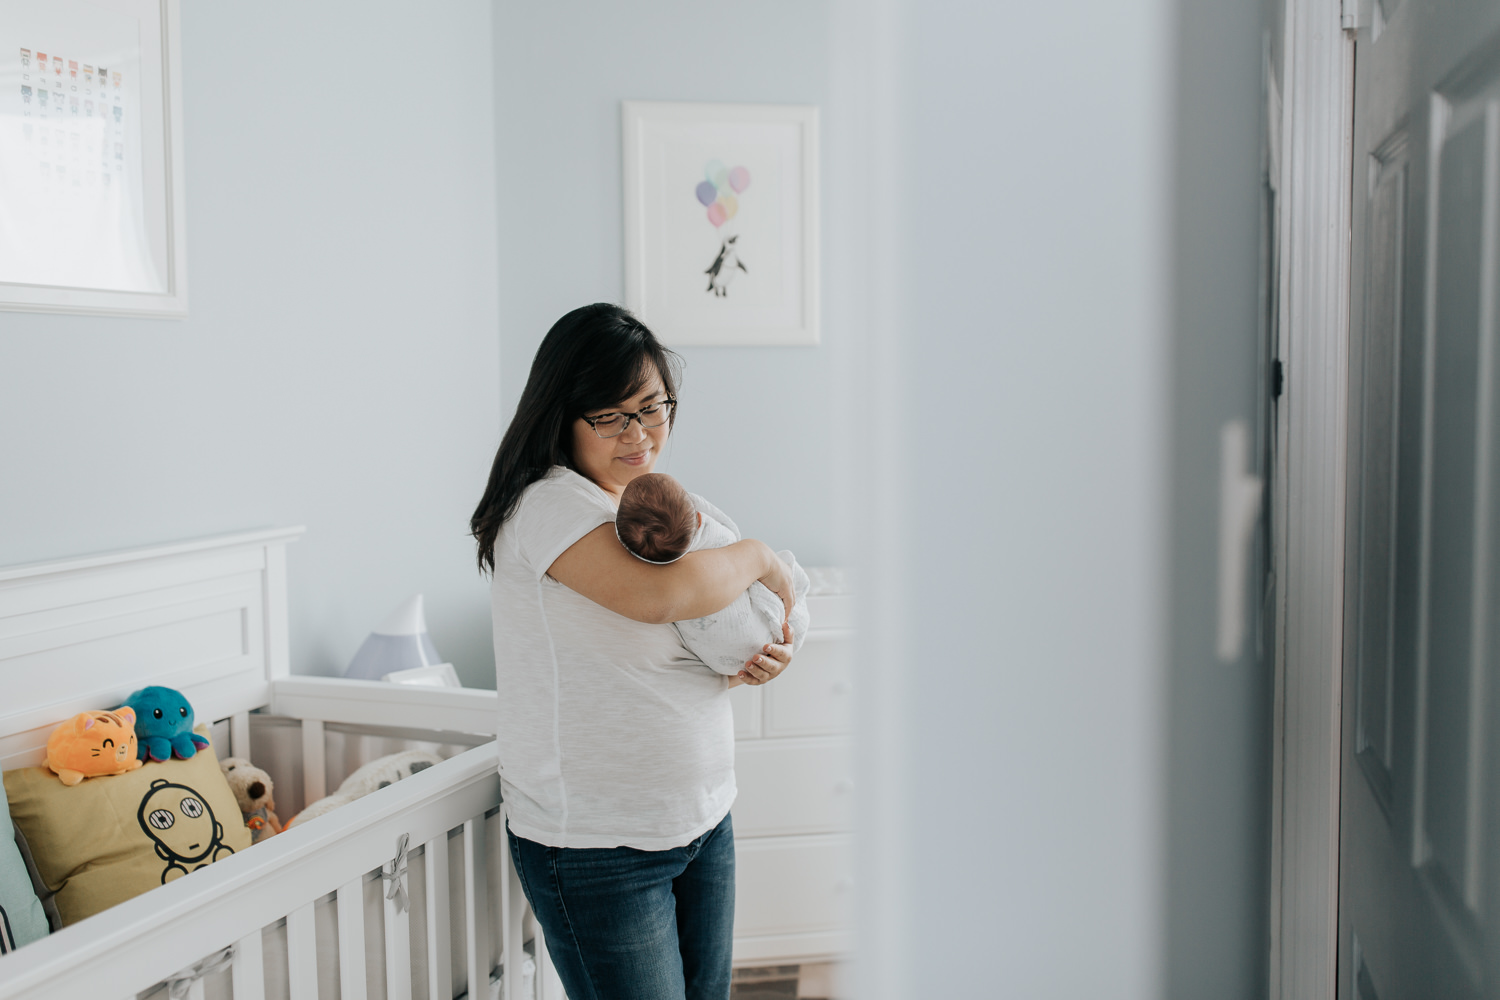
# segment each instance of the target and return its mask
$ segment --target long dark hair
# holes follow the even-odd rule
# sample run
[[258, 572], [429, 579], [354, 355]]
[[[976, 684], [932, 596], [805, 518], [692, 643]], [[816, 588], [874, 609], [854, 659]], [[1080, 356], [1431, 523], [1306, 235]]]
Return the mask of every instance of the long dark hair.
[[675, 397], [680, 358], [662, 345], [646, 326], [625, 309], [612, 304], [598, 303], [572, 310], [554, 324], [539, 346], [514, 416], [496, 453], [487, 486], [469, 524], [477, 545], [480, 571], [494, 572], [494, 544], [502, 525], [515, 511], [524, 490], [558, 464], [577, 470], [572, 455], [573, 423], [587, 411], [615, 405], [641, 392], [655, 375], [660, 377], [667, 394]]

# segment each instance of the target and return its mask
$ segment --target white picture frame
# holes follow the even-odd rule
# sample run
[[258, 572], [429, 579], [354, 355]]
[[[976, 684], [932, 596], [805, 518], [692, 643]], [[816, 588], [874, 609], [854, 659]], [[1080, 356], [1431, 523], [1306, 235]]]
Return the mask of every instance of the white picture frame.
[[625, 101], [622, 108], [626, 306], [669, 346], [780, 346], [820, 343], [819, 228], [819, 116], [815, 106]]
[[0, 310], [181, 318], [187, 314], [186, 245], [179, 0], [0, 0], [0, 204], [12, 207], [0, 237]]

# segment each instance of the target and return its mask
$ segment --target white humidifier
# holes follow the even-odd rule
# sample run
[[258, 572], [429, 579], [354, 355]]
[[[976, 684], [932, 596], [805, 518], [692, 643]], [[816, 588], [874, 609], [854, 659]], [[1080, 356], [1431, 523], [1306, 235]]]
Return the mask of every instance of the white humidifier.
[[430, 638], [425, 620], [423, 595], [419, 593], [402, 603], [370, 634], [358, 650], [345, 671], [345, 677], [368, 680], [381, 680], [394, 673], [436, 666], [443, 663]]

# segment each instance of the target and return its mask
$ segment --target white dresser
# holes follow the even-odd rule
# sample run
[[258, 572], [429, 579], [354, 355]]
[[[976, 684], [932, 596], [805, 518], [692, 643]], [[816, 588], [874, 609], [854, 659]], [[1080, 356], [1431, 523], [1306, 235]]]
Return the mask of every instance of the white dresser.
[[785, 673], [765, 686], [740, 686], [731, 691], [735, 719], [738, 796], [732, 812], [736, 837], [737, 883], [734, 960], [737, 965], [793, 964], [847, 955], [852, 951], [852, 854], [849, 841], [853, 817], [852, 705], [854, 612], [852, 595], [816, 595], [809, 597], [811, 626], [805, 643]]

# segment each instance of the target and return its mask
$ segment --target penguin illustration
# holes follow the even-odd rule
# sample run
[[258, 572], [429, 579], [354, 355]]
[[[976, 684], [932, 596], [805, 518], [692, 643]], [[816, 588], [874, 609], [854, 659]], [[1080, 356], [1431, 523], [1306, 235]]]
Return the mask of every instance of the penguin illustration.
[[222, 843], [223, 830], [203, 796], [188, 786], [157, 778], [143, 798], [138, 813], [138, 821], [145, 834], [154, 841], [157, 855], [167, 862], [160, 881], [164, 884], [233, 853], [233, 849]]
[[711, 265], [705, 272], [710, 278], [709, 284], [706, 290], [719, 298], [727, 295], [728, 287], [735, 274], [736, 269], [748, 273], [748, 269], [739, 258], [736, 245], [739, 236], [735, 234], [722, 242], [720, 251]]

